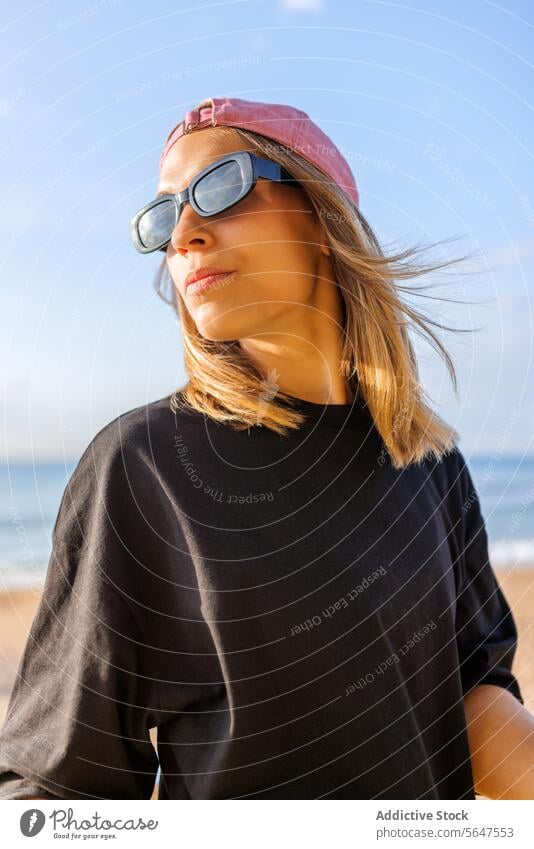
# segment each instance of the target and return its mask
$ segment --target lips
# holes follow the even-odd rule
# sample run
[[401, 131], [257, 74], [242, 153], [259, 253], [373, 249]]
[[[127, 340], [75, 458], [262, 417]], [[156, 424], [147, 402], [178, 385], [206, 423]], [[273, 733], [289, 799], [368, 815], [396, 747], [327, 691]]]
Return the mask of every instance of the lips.
[[193, 283], [194, 283], [203, 278], [216, 275], [230, 274], [233, 271], [224, 269], [206, 266], [198, 269], [188, 274], [185, 281], [186, 287]]

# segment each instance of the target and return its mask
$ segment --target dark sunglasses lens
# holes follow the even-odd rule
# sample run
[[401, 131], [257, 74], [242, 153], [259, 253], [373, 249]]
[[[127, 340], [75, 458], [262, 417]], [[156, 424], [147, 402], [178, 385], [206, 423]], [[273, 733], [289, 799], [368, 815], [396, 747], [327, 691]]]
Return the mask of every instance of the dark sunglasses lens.
[[211, 214], [221, 211], [237, 201], [241, 196], [243, 188], [242, 174], [238, 162], [231, 161], [223, 164], [204, 176], [196, 185], [193, 193], [195, 202], [202, 211]]
[[138, 223], [138, 231], [141, 241], [145, 248], [150, 249], [156, 249], [163, 243], [169, 240], [176, 223], [176, 206], [173, 200], [164, 200], [144, 213], [141, 217]]

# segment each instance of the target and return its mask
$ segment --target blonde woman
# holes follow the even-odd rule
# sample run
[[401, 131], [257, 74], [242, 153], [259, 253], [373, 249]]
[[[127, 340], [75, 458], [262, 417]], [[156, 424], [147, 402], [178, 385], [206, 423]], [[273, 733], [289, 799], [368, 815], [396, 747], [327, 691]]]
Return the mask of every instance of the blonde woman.
[[[159, 766], [159, 799], [281, 798], [421, 799], [534, 798], [534, 724], [511, 668], [517, 641], [516, 625], [488, 559], [487, 538], [477, 494], [454, 432], [426, 403], [408, 331], [422, 332], [443, 355], [454, 380], [453, 363], [430, 325], [439, 326], [404, 302], [402, 281], [444, 266], [416, 264], [412, 251], [386, 256], [360, 210], [355, 178], [337, 147], [304, 112], [291, 106], [209, 97], [170, 131], [161, 157], [158, 194], [131, 219], [132, 242], [141, 253], [164, 252], [156, 289], [175, 308], [182, 329], [187, 383], [174, 393], [126, 412], [105, 426], [86, 448], [62, 497], [43, 596], [25, 650], [0, 738], [0, 795], [4, 798], [150, 798]], [[148, 732], [157, 727], [157, 756]]]

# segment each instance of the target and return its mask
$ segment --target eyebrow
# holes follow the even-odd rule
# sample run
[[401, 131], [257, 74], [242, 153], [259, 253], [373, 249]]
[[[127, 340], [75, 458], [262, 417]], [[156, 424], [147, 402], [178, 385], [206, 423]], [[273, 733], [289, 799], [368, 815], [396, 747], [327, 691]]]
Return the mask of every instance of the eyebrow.
[[[179, 192], [175, 190], [171, 187], [165, 189], [161, 189], [156, 195], [156, 198], [164, 194], [178, 194]], [[188, 186], [195, 175], [194, 174], [190, 176], [187, 180], [186, 186]]]
[[[156, 195], [156, 198], [164, 194], [178, 194], [179, 192], [171, 188], [170, 188], [160, 190]], [[203, 169], [199, 169], [199, 170], [190, 175], [187, 180], [186, 186], [189, 186], [190, 183], [194, 176], [195, 176]], [[221, 154], [221, 158], [226, 154]], [[215, 162], [217, 161], [219, 160], [215, 160]], [[213, 164], [215, 163], [210, 163]]]
[[171, 188], [167, 188], [169, 189], [163, 189], [159, 191], [156, 195], [156, 197], [158, 197], [165, 194], [178, 194]]

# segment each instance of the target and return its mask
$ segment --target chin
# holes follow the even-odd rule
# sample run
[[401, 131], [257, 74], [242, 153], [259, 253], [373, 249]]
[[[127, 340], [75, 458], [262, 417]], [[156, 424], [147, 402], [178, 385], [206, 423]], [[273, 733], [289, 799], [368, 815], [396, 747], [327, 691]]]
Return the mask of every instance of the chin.
[[201, 336], [210, 341], [215, 341], [222, 342], [233, 341], [239, 337], [235, 334], [235, 330], [230, 329], [228, 322], [214, 320], [209, 322], [205, 321], [200, 322], [196, 322], [197, 329]]
[[[203, 316], [200, 310], [198, 314], [193, 316], [198, 332], [205, 338], [211, 341], [218, 341], [222, 342], [233, 341], [253, 335], [258, 332], [258, 320], [248, 320], [237, 320], [238, 316], [238, 311], [231, 308], [223, 315], [212, 314], [208, 315], [207, 309]], [[236, 320], [231, 320], [233, 314]]]

